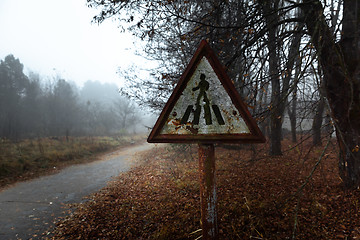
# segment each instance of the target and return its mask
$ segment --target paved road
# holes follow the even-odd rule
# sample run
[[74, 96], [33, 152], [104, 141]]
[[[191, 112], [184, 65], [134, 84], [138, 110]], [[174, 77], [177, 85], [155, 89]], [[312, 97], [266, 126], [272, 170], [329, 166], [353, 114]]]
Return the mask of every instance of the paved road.
[[6, 190], [0, 192], [0, 240], [27, 239], [41, 239], [41, 233], [45, 232], [52, 224], [55, 218], [64, 215], [64, 204], [77, 203], [84, 201], [83, 197], [102, 189], [112, 177], [117, 175], [121, 172], [127, 171], [131, 166], [130, 158], [137, 152], [149, 149], [153, 146], [149, 144], [143, 144], [117, 151], [107, 155], [101, 160], [87, 164], [71, 166], [54, 175], [42, 177], [38, 179], [17, 184]]

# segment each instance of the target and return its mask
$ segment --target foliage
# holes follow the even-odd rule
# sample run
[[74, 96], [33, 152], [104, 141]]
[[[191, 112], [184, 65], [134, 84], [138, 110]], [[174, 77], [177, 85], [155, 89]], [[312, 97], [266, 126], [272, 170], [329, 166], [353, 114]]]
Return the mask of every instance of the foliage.
[[21, 99], [25, 92], [26, 87], [28, 82], [27, 78], [23, 72], [23, 66], [18, 59], [16, 59], [13, 55], [9, 55], [5, 57], [5, 59], [0, 61], [0, 127], [0, 136], [12, 137], [18, 135], [20, 125], [19, 120], [16, 115], [21, 109]]
[[[262, 147], [257, 146], [256, 155], [246, 146], [241, 150], [229, 150], [220, 146], [216, 147], [218, 203], [220, 239], [291, 239], [333, 239], [355, 239], [360, 237], [358, 216], [360, 191], [344, 192], [336, 172], [336, 148], [332, 140], [323, 158], [301, 194], [298, 190], [308, 177], [323, 147], [313, 147], [309, 141], [302, 145], [290, 146], [291, 142], [287, 140], [282, 143], [288, 147], [283, 156], [269, 157]], [[142, 156], [141, 164], [129, 172], [122, 174], [105, 188], [91, 197], [87, 202], [72, 206], [73, 213], [57, 223], [51, 239], [195, 239], [200, 236], [200, 217], [197, 151], [194, 146], [185, 154], [180, 147], [180, 152], [170, 148], [155, 148]], [[295, 218], [297, 224], [294, 231]]]

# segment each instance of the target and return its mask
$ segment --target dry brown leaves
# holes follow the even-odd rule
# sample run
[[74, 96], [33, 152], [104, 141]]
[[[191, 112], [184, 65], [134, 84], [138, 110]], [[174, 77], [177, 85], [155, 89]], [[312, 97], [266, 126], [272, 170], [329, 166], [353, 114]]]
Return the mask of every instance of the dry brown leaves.
[[[296, 194], [320, 156], [323, 147], [313, 148], [306, 144], [294, 147], [286, 140], [283, 145], [292, 149], [277, 157], [269, 157], [266, 152], [267, 146], [258, 145], [255, 151], [249, 146], [242, 146], [241, 150], [227, 148], [220, 146], [216, 146], [218, 202], [220, 239], [290, 239], [294, 236], [298, 239], [360, 239], [359, 201], [360, 191], [343, 192], [337, 172], [337, 156], [335, 144], [331, 146], [304, 190]], [[197, 146], [180, 145], [154, 149], [141, 156], [141, 164], [129, 172], [122, 174], [105, 189], [91, 197], [89, 201], [74, 207], [74, 212], [65, 219], [57, 223], [57, 227], [53, 232], [53, 239], [195, 239], [199, 236], [200, 220]]]

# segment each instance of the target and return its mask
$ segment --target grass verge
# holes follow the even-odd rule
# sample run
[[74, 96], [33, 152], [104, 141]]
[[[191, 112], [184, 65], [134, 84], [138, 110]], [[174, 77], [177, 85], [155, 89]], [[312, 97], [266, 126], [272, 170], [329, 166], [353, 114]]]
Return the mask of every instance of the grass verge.
[[121, 137], [70, 137], [67, 142], [65, 138], [51, 138], [29, 139], [14, 143], [8, 140], [0, 139], [0, 188], [21, 180], [26, 180], [56, 171], [66, 166], [79, 163], [93, 161], [98, 153], [102, 153], [122, 147], [130, 145], [145, 139], [143, 136], [125, 136]]

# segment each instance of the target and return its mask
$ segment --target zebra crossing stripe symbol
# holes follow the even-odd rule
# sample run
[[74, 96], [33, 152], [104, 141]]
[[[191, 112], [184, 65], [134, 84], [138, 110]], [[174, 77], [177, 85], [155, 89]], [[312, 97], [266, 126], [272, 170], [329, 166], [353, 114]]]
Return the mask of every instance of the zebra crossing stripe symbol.
[[154, 143], [169, 142], [190, 142], [199, 143], [204, 142], [208, 143], [216, 142], [247, 143], [264, 142], [264, 138], [255, 121], [250, 114], [246, 106], [242, 101], [237, 91], [214, 53], [207, 42], [203, 40], [181, 77], [178, 83], [161, 113], [148, 138], [148, 142]]
[[[186, 124], [188, 121], [191, 113], [195, 114], [193, 119], [192, 124], [197, 125], [199, 124], [201, 111], [201, 106], [199, 105], [196, 106], [195, 110], [193, 109], [193, 105], [188, 105], [186, 111], [181, 119], [180, 124]], [[225, 122], [217, 105], [211, 105], [217, 121], [219, 125], [225, 125]], [[206, 125], [210, 125], [212, 124], [212, 120], [209, 105], [205, 105], [203, 106], [204, 110], [204, 116], [206, 123]]]

